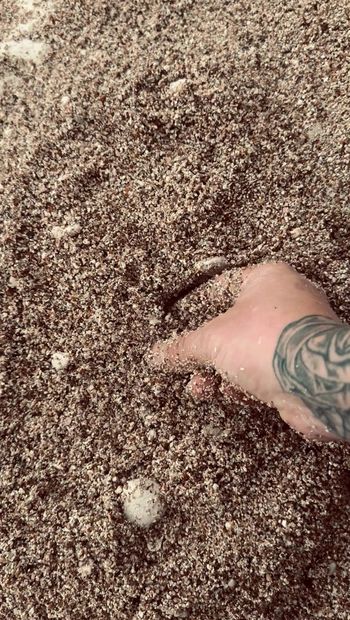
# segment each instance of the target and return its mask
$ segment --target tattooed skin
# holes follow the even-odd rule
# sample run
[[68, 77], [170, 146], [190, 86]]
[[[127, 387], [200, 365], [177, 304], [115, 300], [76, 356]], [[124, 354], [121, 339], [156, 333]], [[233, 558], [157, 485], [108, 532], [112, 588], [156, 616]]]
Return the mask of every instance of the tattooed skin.
[[344, 439], [350, 439], [350, 327], [342, 324], [333, 319], [321, 316], [311, 315], [291, 323], [285, 327], [280, 336], [274, 353], [273, 364], [274, 371], [279, 382], [284, 391], [294, 394], [302, 399], [305, 404], [326, 427]]

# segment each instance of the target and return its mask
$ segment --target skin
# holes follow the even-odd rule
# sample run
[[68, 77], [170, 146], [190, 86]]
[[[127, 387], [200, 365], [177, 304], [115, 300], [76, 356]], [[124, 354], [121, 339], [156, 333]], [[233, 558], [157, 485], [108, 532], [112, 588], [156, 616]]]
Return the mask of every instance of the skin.
[[[217, 278], [213, 291], [229, 287], [236, 297], [234, 305], [226, 312], [205, 323], [197, 330], [183, 334], [174, 340], [156, 344], [153, 350], [153, 362], [158, 365], [166, 365], [170, 368], [187, 370], [194, 365], [211, 365], [232, 385], [277, 408], [281, 416], [289, 425], [309, 439], [328, 441], [350, 440], [350, 327], [342, 323], [330, 306], [325, 293], [286, 263], [269, 263], [228, 272]], [[194, 381], [198, 393], [201, 389], [201, 378]]]

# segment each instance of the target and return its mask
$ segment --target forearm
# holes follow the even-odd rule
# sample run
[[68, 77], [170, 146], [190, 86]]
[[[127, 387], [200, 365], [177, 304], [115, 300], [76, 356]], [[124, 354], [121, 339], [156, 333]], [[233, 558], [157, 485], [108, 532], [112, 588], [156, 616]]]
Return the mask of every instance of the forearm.
[[326, 427], [343, 439], [350, 440], [350, 327], [330, 318], [311, 314], [289, 324], [283, 330], [278, 340], [273, 359], [273, 367], [275, 375], [284, 391], [300, 397], [316, 418], [320, 420]]

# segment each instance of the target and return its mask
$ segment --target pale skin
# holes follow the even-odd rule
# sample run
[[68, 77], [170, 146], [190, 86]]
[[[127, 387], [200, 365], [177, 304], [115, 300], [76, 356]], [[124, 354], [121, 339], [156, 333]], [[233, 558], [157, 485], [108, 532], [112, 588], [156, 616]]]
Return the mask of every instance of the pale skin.
[[215, 284], [217, 292], [222, 287], [230, 287], [236, 300], [228, 311], [205, 323], [197, 330], [183, 334], [174, 340], [156, 344], [153, 350], [153, 359], [155, 363], [178, 369], [204, 365], [211, 365], [228, 381], [236, 387], [277, 408], [284, 421], [307, 438], [325, 441], [350, 441], [350, 327], [340, 320], [330, 306], [325, 293], [286, 263], [268, 263], [252, 267], [230, 271], [218, 277]]

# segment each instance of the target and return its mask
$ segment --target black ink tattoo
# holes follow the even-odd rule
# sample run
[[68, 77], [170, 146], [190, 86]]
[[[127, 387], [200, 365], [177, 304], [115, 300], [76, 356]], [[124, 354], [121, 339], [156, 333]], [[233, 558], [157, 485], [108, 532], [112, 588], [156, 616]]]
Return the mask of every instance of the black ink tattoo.
[[306, 405], [312, 412], [328, 429], [344, 439], [350, 439], [350, 327], [342, 324], [333, 319], [316, 315], [310, 315], [291, 323], [284, 328], [279, 338], [274, 355], [273, 362], [274, 371], [279, 382], [284, 391], [294, 394], [301, 398]]

